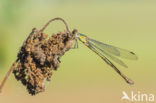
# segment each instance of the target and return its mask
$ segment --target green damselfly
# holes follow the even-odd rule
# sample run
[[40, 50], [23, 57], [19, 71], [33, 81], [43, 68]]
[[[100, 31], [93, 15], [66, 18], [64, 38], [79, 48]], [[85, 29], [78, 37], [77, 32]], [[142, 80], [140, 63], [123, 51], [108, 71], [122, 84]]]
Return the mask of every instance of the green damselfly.
[[134, 60], [137, 60], [138, 59], [135, 53], [132, 52], [128, 50], [123, 49], [110, 45], [106, 44], [90, 38], [83, 34], [77, 32], [77, 30], [73, 30], [73, 34], [75, 38], [75, 40], [76, 42], [74, 47], [76, 47], [74, 48], [78, 47], [77, 40], [81, 41], [81, 42], [94, 52], [99, 56], [109, 65], [124, 79], [127, 83], [132, 85], [133, 83], [134, 85], [134, 82], [123, 74], [108, 58], [107, 60], [107, 57], [119, 64], [122, 65], [122, 66], [127, 68], [128, 66], [123, 62], [116, 57], [114, 56], [117, 56], [123, 58]]

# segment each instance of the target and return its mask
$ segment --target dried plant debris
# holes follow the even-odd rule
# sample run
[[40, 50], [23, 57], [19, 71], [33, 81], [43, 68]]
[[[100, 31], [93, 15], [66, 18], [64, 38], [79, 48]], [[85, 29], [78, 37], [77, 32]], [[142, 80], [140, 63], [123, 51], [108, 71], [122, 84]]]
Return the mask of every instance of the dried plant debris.
[[[44, 25], [42, 29], [38, 30], [35, 27], [25, 41], [20, 49], [19, 54], [18, 52], [17, 58], [13, 63], [9, 70], [5, 76], [1, 84], [0, 85], [0, 92], [2, 92], [2, 90], [10, 74], [13, 73], [16, 79], [22, 83], [27, 88], [28, 92], [32, 95], [36, 95], [36, 94], [44, 91], [45, 89], [44, 81], [50, 81], [52, 74], [52, 70], [57, 70], [60, 64], [60, 57], [67, 51], [72, 47], [73, 42], [74, 38], [72, 33], [70, 31], [67, 24], [64, 19], [60, 18], [61, 17], [57, 17], [50, 20]], [[58, 34], [54, 34], [50, 37], [48, 37], [48, 34], [45, 34], [44, 31], [48, 26], [51, 22], [56, 21], [54, 20], [59, 20], [63, 22], [65, 24], [66, 30], [67, 31], [56, 33]]]
[[57, 70], [60, 64], [60, 57], [67, 51], [71, 48], [72, 44], [72, 36], [68, 34], [70, 33], [68, 31], [62, 32], [57, 33], [56, 35], [54, 34], [50, 37], [48, 39], [48, 35], [44, 33], [40, 32], [36, 29], [33, 29], [32, 32], [22, 46], [18, 54], [18, 60], [17, 65], [14, 69], [13, 72], [17, 80], [22, 82], [23, 85], [26, 86], [27, 89], [30, 94], [34, 95], [40, 92], [43, 92], [45, 88], [44, 84], [44, 80], [50, 81], [50, 79], [52, 75], [52, 70]]

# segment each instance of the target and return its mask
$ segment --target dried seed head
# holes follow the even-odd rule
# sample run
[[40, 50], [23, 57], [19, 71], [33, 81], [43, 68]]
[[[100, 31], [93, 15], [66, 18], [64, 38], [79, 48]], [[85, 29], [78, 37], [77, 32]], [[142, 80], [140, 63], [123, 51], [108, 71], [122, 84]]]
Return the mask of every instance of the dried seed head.
[[[33, 95], [34, 95], [40, 92], [44, 91], [44, 84], [43, 82], [45, 79], [49, 81], [52, 75], [52, 70], [54, 69], [55, 71], [58, 67], [60, 63], [60, 62], [59, 58], [67, 51], [70, 49], [73, 43], [74, 36], [73, 36], [69, 30], [68, 26], [64, 19], [60, 18], [59, 16], [48, 21], [39, 32], [36, 28], [34, 28], [23, 44], [18, 54], [17, 58], [13, 63], [9, 70], [5, 76], [1, 84], [0, 85], [0, 92], [1, 92], [3, 87], [7, 80], [11, 72], [12, 73], [13, 72], [17, 80], [21, 81], [23, 85], [27, 87], [28, 92]], [[48, 35], [44, 33], [43, 32], [49, 24], [55, 20], [59, 20], [63, 22], [65, 24], [66, 28], [67, 31], [63, 32], [60, 32], [51, 36], [51, 38], [48, 38]]]
[[67, 31], [63, 32], [60, 32], [55, 35], [55, 34], [48, 38], [48, 35], [38, 31], [37, 29], [33, 29], [32, 33], [31, 33], [27, 39], [23, 44], [18, 54], [18, 57], [19, 61], [13, 72], [17, 80], [21, 81], [24, 86], [26, 86], [27, 89], [30, 94], [34, 95], [41, 92], [45, 91], [44, 80], [50, 81], [50, 79], [52, 75], [52, 70], [57, 70], [60, 64], [60, 58], [65, 52], [71, 48], [72, 44], [72, 38]]

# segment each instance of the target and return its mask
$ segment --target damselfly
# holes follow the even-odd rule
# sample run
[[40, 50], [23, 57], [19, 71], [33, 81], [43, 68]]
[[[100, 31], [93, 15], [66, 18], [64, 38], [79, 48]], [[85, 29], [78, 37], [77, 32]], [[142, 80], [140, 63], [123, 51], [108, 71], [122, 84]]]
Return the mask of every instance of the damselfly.
[[123, 49], [110, 45], [106, 44], [90, 38], [83, 34], [77, 32], [77, 30], [73, 30], [73, 33], [72, 33], [75, 38], [75, 40], [76, 42], [74, 47], [76, 47], [74, 48], [78, 47], [77, 40], [81, 41], [81, 42], [94, 52], [99, 56], [109, 65], [123, 78], [126, 82], [130, 84], [134, 84], [134, 82], [123, 74], [108, 58], [107, 60], [107, 57], [119, 64], [122, 65], [122, 66], [127, 68], [128, 66], [123, 62], [114, 56], [117, 56], [123, 58], [134, 60], [137, 60], [137, 56], [133, 52]]

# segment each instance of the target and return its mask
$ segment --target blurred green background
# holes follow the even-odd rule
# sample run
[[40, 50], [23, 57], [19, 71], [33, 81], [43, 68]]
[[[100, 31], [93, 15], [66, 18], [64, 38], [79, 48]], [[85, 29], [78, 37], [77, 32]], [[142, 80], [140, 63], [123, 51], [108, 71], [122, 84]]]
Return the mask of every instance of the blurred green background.
[[[130, 67], [126, 69], [117, 64], [116, 65], [122, 72], [136, 82], [133, 86], [128, 85], [118, 74], [94, 53], [80, 43], [78, 49], [68, 51], [61, 59], [62, 63], [58, 69], [58, 71], [54, 71], [54, 75], [52, 76], [52, 80], [47, 86], [46, 91], [35, 96], [29, 95], [21, 83], [16, 81], [13, 75], [10, 76], [3, 90], [3, 92], [0, 96], [0, 102], [3, 103], [52, 103], [127, 103], [130, 101], [121, 101], [122, 91], [129, 93], [133, 91], [137, 93], [139, 91], [142, 93], [151, 94], [151, 93], [156, 95], [156, 62], [156, 46], [155, 48], [156, 40], [156, 0], [0, 0], [0, 82], [2, 80], [12, 63], [16, 58], [17, 52], [24, 41], [34, 27], [41, 29], [46, 22], [52, 18], [57, 17], [61, 17], [66, 20], [71, 30], [75, 28], [79, 30], [80, 33], [83, 33], [90, 37], [108, 44], [134, 51], [138, 55], [139, 59], [135, 61], [121, 59]], [[63, 30], [64, 32], [65, 28], [61, 21], [56, 21], [49, 26], [45, 32], [49, 34], [56, 33]]]

